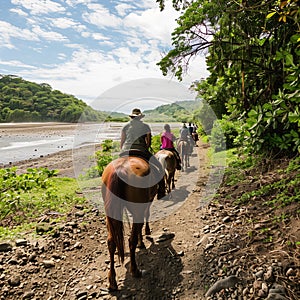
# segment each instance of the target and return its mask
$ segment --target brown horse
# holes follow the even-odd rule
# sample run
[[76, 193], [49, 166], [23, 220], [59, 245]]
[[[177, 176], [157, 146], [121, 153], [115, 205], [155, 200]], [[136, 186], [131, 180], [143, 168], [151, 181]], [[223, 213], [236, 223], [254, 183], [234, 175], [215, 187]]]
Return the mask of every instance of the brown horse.
[[189, 160], [190, 152], [190, 143], [186, 141], [182, 140], [179, 140], [177, 146], [178, 151], [181, 158], [182, 164], [182, 172], [190, 166]]
[[[155, 155], [158, 160], [161, 164], [165, 172], [165, 176], [164, 176], [167, 193], [169, 193], [172, 191], [170, 190], [175, 188], [175, 175], [177, 163], [175, 155], [172, 151], [164, 149], [159, 151], [155, 154]], [[171, 187], [171, 182], [172, 184], [172, 188]]]
[[117, 290], [116, 274], [114, 266], [114, 254], [117, 249], [119, 260], [124, 263], [124, 238], [123, 215], [124, 208], [128, 210], [132, 218], [132, 226], [129, 240], [130, 258], [130, 271], [134, 277], [140, 277], [142, 273], [137, 266], [135, 256], [136, 247], [139, 246], [143, 247], [142, 232], [143, 223], [146, 219], [146, 224], [145, 233], [150, 235], [150, 230], [148, 222], [150, 214], [150, 206], [154, 198], [158, 192], [157, 174], [150, 163], [141, 158], [127, 156], [118, 158], [107, 165], [102, 175], [102, 195], [104, 202], [108, 235], [107, 241], [110, 255], [109, 287], [110, 290]]

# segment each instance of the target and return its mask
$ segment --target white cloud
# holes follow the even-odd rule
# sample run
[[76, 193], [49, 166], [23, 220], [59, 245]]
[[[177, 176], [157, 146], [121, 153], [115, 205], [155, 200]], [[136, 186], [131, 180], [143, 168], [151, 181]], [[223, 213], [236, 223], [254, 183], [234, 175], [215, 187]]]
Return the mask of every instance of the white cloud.
[[122, 22], [121, 19], [114, 15], [110, 13], [108, 9], [102, 5], [100, 4], [88, 4], [87, 7], [92, 11], [90, 12], [84, 12], [82, 16], [85, 21], [96, 26], [100, 28], [104, 28], [111, 27], [116, 28], [120, 26]]
[[76, 22], [73, 20], [69, 18], [54, 18], [50, 20], [53, 26], [63, 29], [65, 29], [75, 27], [78, 25], [78, 22]]
[[9, 66], [20, 68], [33, 69], [34, 69], [36, 68], [30, 65], [26, 64], [25, 64], [17, 60], [13, 60], [5, 61], [0, 60], [0, 65]]
[[126, 3], [121, 3], [117, 5], [116, 5], [115, 9], [117, 10], [118, 15], [121, 15], [119, 16], [124, 17], [127, 13], [129, 11], [133, 8], [133, 6]]
[[14, 8], [16, 9], [11, 9], [10, 11], [17, 14], [21, 16], [27, 17], [29, 15], [27, 13], [22, 10], [18, 8]]
[[83, 4], [86, 5], [92, 2], [92, 0], [66, 0], [66, 4], [72, 7], [74, 7], [79, 4]]
[[31, 14], [35, 15], [39, 15], [53, 13], [60, 13], [65, 12], [65, 8], [58, 3], [50, 0], [11, 0], [11, 3], [15, 5], [23, 6], [25, 9], [29, 10]]
[[57, 32], [51, 31], [47, 31], [43, 29], [39, 26], [35, 26], [37, 25], [33, 26], [32, 31], [34, 33], [38, 36], [46, 40], [50, 41], [54, 41], [58, 42], [61, 41], [68, 41], [67, 37], [66, 37], [61, 34]]
[[38, 41], [39, 40], [37, 35], [27, 29], [22, 29], [15, 26], [7, 22], [3, 21], [0, 20], [0, 47], [6, 47], [11, 49], [15, 47], [13, 43], [11, 41], [12, 38], [16, 38], [24, 40], [34, 41]]
[[171, 38], [171, 34], [173, 30], [177, 25], [175, 19], [178, 15], [178, 13], [171, 9], [160, 12], [158, 8], [154, 8], [139, 12], [133, 12], [128, 15], [124, 18], [124, 25], [133, 30], [137, 30], [141, 34], [149, 38], [160, 40], [163, 45], [170, 44]]

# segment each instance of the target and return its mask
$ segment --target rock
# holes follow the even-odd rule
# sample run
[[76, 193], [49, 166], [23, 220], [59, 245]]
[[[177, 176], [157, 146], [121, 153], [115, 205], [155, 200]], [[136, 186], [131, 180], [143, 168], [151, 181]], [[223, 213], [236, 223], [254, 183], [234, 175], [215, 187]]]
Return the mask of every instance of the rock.
[[225, 223], [230, 221], [231, 220], [229, 216], [227, 216], [223, 218], [222, 222]]
[[29, 291], [24, 293], [22, 298], [23, 300], [28, 299], [34, 298], [35, 294], [33, 291]]
[[27, 246], [27, 240], [25, 239], [17, 239], [15, 242], [15, 243], [17, 247], [22, 246]]
[[295, 276], [296, 275], [296, 271], [294, 269], [290, 268], [289, 268], [286, 273], [286, 276]]
[[18, 276], [13, 277], [9, 278], [8, 282], [10, 286], [11, 286], [15, 287], [20, 285], [21, 281], [20, 277]]
[[256, 272], [254, 276], [257, 278], [262, 279], [264, 274], [264, 272], [265, 271], [261, 270], [257, 272]]
[[85, 213], [84, 211], [76, 211], [75, 214], [76, 217], [84, 217]]
[[267, 300], [287, 300], [289, 299], [285, 297], [280, 294], [270, 293], [266, 299]]
[[253, 284], [253, 286], [254, 290], [258, 290], [261, 289], [262, 283], [263, 282], [259, 280], [255, 280]]
[[268, 287], [266, 283], [264, 282], [262, 282], [262, 288], [261, 286], [262, 291], [266, 294], [268, 293]]
[[0, 252], [7, 252], [12, 250], [12, 246], [11, 244], [6, 242], [2, 242], [1, 244], [0, 242]]
[[164, 233], [160, 235], [156, 241], [157, 242], [162, 242], [167, 240], [172, 239], [176, 236], [175, 235], [174, 233]]
[[206, 245], [205, 250], [207, 250], [211, 249], [214, 245], [215, 244], [210, 243]]
[[42, 224], [38, 224], [36, 227], [36, 232], [39, 234], [41, 234], [49, 232], [52, 230], [53, 230], [53, 226], [49, 225], [51, 224], [44, 223], [40, 223]]
[[46, 260], [42, 261], [43, 266], [46, 268], [53, 268], [55, 266], [55, 262], [52, 260]]
[[77, 299], [82, 299], [80, 300], [87, 299], [88, 294], [87, 291], [79, 291], [78, 293], [77, 291], [76, 298]]
[[207, 297], [212, 295], [222, 290], [222, 289], [234, 287], [236, 283], [238, 283], [240, 280], [237, 276], [233, 275], [226, 278], [222, 279], [218, 281], [211, 287], [209, 289], [205, 295]]
[[73, 247], [77, 249], [81, 249], [82, 248], [82, 244], [80, 242], [76, 242]]
[[267, 271], [264, 275], [264, 279], [267, 281], [268, 281], [272, 280], [273, 276], [273, 267], [271, 266], [270, 265], [267, 269]]

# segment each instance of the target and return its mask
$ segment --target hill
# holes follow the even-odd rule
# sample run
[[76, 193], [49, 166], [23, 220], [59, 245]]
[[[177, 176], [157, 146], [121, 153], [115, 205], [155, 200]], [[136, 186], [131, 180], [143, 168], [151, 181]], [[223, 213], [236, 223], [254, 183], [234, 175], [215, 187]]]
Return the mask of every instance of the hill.
[[[81, 100], [72, 95], [66, 94], [58, 90], [53, 90], [49, 84], [45, 83], [40, 84], [28, 81], [14, 75], [0, 75], [0, 122], [54, 122], [83, 122], [112, 121], [123, 122], [128, 120], [128, 116], [123, 113], [97, 111]], [[175, 122], [173, 121], [187, 122], [192, 121], [192, 112], [199, 107], [201, 101], [180, 101], [160, 106], [154, 109], [145, 111], [146, 116], [144, 120], [154, 122]]]
[[162, 105], [152, 110], [148, 110], [144, 111], [145, 115], [146, 115], [145, 120], [149, 122], [193, 122], [193, 112], [200, 108], [201, 101], [196, 100], [194, 101], [178, 101], [170, 104]]
[[45, 83], [39, 84], [25, 80], [17, 76], [11, 75], [0, 75], [0, 122], [27, 122], [50, 121], [67, 122], [88, 121], [104, 121], [108, 114], [94, 110], [83, 101], [78, 99], [72, 95], [66, 94], [52, 88], [49, 84]]

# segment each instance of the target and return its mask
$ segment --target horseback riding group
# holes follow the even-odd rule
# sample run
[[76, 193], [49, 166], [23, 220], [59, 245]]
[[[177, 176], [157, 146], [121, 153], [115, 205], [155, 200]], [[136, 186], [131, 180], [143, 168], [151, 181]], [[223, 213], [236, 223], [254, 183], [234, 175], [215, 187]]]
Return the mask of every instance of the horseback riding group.
[[151, 146], [151, 138], [152, 138], [150, 126], [142, 122], [144, 115], [139, 109], [133, 109], [132, 113], [128, 116], [132, 119], [122, 128], [121, 135], [121, 150], [120, 157], [107, 165], [102, 175], [102, 195], [104, 203], [108, 233], [108, 237], [107, 241], [110, 255], [109, 286], [110, 290], [117, 290], [116, 275], [114, 265], [114, 256], [116, 249], [120, 261], [123, 263], [125, 255], [124, 248], [123, 212], [125, 208], [129, 211], [132, 221], [131, 233], [129, 238], [130, 260], [130, 268], [131, 274], [135, 277], [139, 277], [142, 275], [136, 264], [135, 255], [136, 247], [144, 247], [142, 236], [142, 227], [145, 222], [145, 234], [150, 235], [149, 219], [150, 215], [150, 206], [156, 195], [158, 200], [163, 198], [175, 188], [175, 174], [176, 170], [186, 170], [189, 166], [189, 157], [195, 145], [195, 140], [191, 139], [194, 128], [190, 129], [191, 124], [187, 127], [185, 122], [180, 130], [180, 137], [177, 141], [168, 124], [164, 125], [164, 131], [161, 136], [161, 148], [154, 156], [149, 150]]

